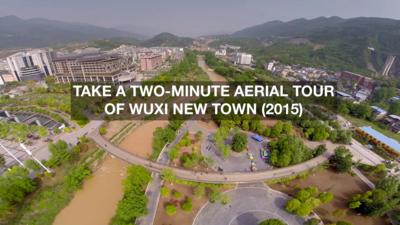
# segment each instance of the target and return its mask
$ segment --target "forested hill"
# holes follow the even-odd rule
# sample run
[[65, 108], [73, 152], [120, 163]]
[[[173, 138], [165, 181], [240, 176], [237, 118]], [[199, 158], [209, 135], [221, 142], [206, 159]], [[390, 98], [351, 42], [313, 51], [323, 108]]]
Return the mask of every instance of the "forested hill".
[[[364, 17], [348, 19], [336, 17], [320, 17], [313, 19], [298, 19], [287, 22], [274, 21], [251, 27], [242, 30], [234, 33], [228, 38], [221, 40], [215, 44], [227, 42], [239, 44], [244, 43], [244, 47], [249, 49], [261, 58], [267, 60], [273, 58], [288, 63], [295, 63], [307, 65], [324, 67], [336, 70], [351, 70], [355, 72], [370, 74], [375, 74], [380, 72], [388, 55], [400, 55], [400, 20], [387, 19], [381, 18], [368, 18]], [[371, 51], [372, 48], [377, 51]]]

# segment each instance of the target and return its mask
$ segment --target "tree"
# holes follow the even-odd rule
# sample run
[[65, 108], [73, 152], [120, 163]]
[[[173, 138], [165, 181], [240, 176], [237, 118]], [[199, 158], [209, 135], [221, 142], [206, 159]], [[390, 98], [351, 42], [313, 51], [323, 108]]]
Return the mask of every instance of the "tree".
[[180, 160], [184, 168], [192, 168], [196, 167], [203, 158], [204, 157], [200, 154], [196, 152], [191, 152], [193, 153], [186, 153], [181, 156]]
[[323, 144], [318, 146], [314, 149], [313, 154], [314, 157], [321, 155], [327, 151], [326, 145]]
[[288, 135], [283, 135], [279, 140], [270, 142], [269, 145], [271, 153], [270, 158], [270, 162], [273, 166], [280, 167], [285, 167], [291, 165], [297, 164], [309, 159], [312, 157], [312, 152], [303, 144], [302, 140], [296, 137]]
[[328, 203], [332, 201], [334, 197], [334, 195], [332, 193], [328, 192], [322, 192], [324, 193], [320, 193], [319, 198], [321, 201], [321, 202], [325, 204], [326, 203]]
[[170, 203], [167, 203], [165, 206], [165, 211], [167, 215], [172, 216], [176, 214], [176, 206]]
[[178, 157], [179, 153], [179, 147], [177, 146], [173, 146], [175, 147], [172, 147], [168, 154], [169, 159], [172, 161], [173, 161]]
[[35, 161], [31, 159], [29, 159], [25, 161], [24, 164], [26, 167], [27, 168], [33, 171], [39, 171], [41, 168], [39, 164]]
[[194, 189], [194, 195], [199, 198], [203, 197], [205, 195], [206, 191], [205, 185], [200, 183], [200, 184], [197, 185]]
[[37, 186], [36, 182], [32, 180], [29, 176], [29, 171], [24, 168], [15, 166], [3, 173], [3, 174], [0, 178], [0, 195], [1, 203], [5, 203], [10, 206], [23, 201], [26, 195], [34, 191]]
[[286, 134], [290, 134], [292, 130], [292, 126], [291, 122], [286, 122], [284, 123], [283, 124], [282, 129], [282, 133]]
[[183, 203], [182, 203], [181, 207], [183, 211], [188, 212], [192, 211], [193, 206], [192, 202], [192, 198], [188, 197], [188, 199], [187, 197]]
[[232, 145], [232, 150], [236, 152], [240, 152], [244, 150], [247, 146], [247, 142], [248, 142], [246, 133], [238, 132], [233, 136]]
[[43, 138], [48, 136], [48, 131], [45, 127], [39, 126], [37, 128], [37, 134], [41, 137]]
[[71, 151], [69, 150], [68, 145], [65, 141], [61, 140], [60, 140], [55, 143], [50, 143], [49, 146], [49, 151], [51, 152], [51, 156], [49, 160], [48, 161], [48, 165], [51, 167], [58, 166], [62, 164], [64, 162], [69, 161], [72, 157]]
[[297, 211], [301, 206], [302, 204], [298, 199], [294, 198], [290, 200], [286, 203], [285, 209], [289, 212], [293, 213]]
[[161, 178], [166, 181], [170, 183], [174, 183], [176, 181], [176, 177], [174, 171], [171, 169], [165, 169], [161, 171]]
[[277, 137], [282, 133], [283, 129], [283, 123], [280, 121], [278, 121], [271, 130], [271, 134], [269, 134], [273, 137]]
[[170, 191], [167, 187], [163, 186], [162, 188], [161, 186], [160, 193], [163, 198], [165, 198], [169, 197], [170, 193]]
[[319, 219], [315, 218], [310, 218], [312, 219], [308, 219], [304, 224], [305, 225], [320, 225], [321, 223], [321, 221]]
[[399, 194], [400, 186], [400, 182], [397, 177], [384, 177], [376, 186], [376, 188], [371, 191], [368, 191], [364, 193], [354, 195], [349, 202], [349, 208], [355, 209], [358, 212], [366, 215], [373, 216], [383, 216], [388, 212], [399, 207], [400, 205], [400, 199]]
[[261, 225], [287, 225], [286, 223], [278, 219], [269, 219], [265, 220], [258, 224]]
[[295, 214], [299, 216], [304, 217], [308, 216], [313, 210], [321, 205], [321, 204], [326, 203], [332, 200], [333, 199], [333, 195], [332, 194], [327, 192], [321, 193], [319, 193], [318, 189], [315, 187], [307, 187], [300, 190], [296, 193], [295, 197], [287, 201], [285, 207], [288, 212]]
[[100, 135], [104, 135], [108, 132], [107, 131], [106, 127], [102, 126], [99, 128], [99, 131]]
[[391, 103], [388, 111], [390, 114], [400, 115], [400, 101], [396, 101], [396, 102]]
[[348, 149], [342, 146], [336, 147], [334, 155], [331, 156], [329, 160], [332, 167], [337, 171], [342, 173], [344, 172], [348, 172], [351, 170], [352, 164], [352, 155]]
[[352, 223], [345, 221], [338, 221], [334, 224], [339, 225], [352, 225]]
[[174, 190], [172, 193], [173, 198], [178, 199], [180, 199], [182, 197], [182, 193], [178, 192], [180, 191]]

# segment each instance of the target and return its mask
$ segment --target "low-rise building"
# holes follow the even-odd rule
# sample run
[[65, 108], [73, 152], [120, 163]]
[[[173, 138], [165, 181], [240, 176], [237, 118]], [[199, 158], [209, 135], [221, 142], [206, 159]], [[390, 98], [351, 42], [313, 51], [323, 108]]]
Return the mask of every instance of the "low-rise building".
[[371, 106], [373, 114], [375, 115], [377, 119], [379, 119], [383, 117], [387, 114], [387, 111], [377, 106]]
[[364, 126], [366, 127], [361, 127], [356, 129], [356, 132], [360, 135], [368, 138], [371, 143], [377, 146], [382, 146], [384, 150], [385, 150], [395, 156], [400, 156], [400, 143], [393, 139], [388, 137], [376, 130], [371, 127]]

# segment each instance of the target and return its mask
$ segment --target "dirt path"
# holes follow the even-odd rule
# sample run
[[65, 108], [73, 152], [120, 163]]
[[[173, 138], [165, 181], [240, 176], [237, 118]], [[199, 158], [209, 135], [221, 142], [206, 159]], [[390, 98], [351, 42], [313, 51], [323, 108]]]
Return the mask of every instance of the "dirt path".
[[203, 57], [198, 57], [198, 64], [207, 74], [209, 78], [212, 82], [225, 82], [227, 81], [226, 78], [218, 74], [213, 70], [207, 66], [205, 62]]

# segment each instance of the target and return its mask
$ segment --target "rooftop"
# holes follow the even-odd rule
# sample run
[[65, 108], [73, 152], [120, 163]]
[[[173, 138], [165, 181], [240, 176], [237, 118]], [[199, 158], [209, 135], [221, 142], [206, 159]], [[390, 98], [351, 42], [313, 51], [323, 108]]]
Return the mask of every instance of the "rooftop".
[[363, 126], [365, 127], [360, 127], [360, 129], [369, 135], [373, 137], [398, 152], [400, 152], [400, 143], [393, 139], [388, 137], [372, 128], [373, 127]]

